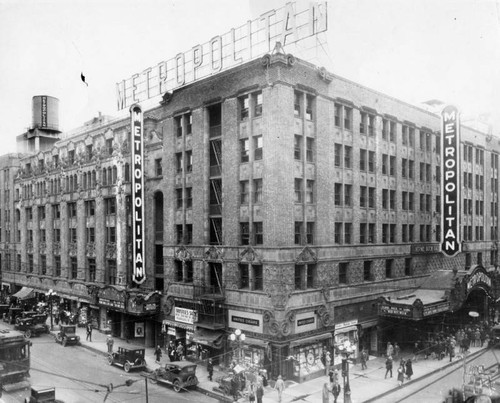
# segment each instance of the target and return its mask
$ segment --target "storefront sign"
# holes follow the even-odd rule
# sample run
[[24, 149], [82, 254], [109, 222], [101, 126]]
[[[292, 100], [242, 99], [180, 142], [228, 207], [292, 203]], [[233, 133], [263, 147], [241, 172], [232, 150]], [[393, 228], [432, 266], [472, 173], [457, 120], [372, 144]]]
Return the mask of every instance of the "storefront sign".
[[412, 309], [411, 307], [407, 307], [388, 305], [381, 305], [379, 308], [379, 313], [382, 315], [388, 316], [403, 317], [412, 317]]
[[420, 254], [437, 253], [441, 252], [441, 245], [437, 243], [433, 244], [412, 244], [411, 247], [411, 254]]
[[171, 328], [173, 329], [178, 328], [186, 330], [194, 331], [194, 325], [186, 324], [185, 323], [168, 320], [163, 320], [163, 322], [162, 322], [164, 326], [168, 326], [169, 330]]
[[143, 149], [143, 116], [141, 107], [138, 105], [133, 105], [130, 110], [131, 117], [132, 153], [132, 163], [133, 167], [132, 184], [132, 209], [133, 215], [132, 219], [133, 247], [133, 268], [132, 281], [138, 284], [142, 284], [146, 278], [145, 270], [144, 237], [144, 202]]
[[441, 312], [445, 312], [449, 310], [450, 306], [449, 307], [449, 302], [445, 302], [434, 305], [428, 306], [424, 306], [423, 312], [423, 316], [430, 316]]
[[481, 271], [477, 271], [471, 276], [467, 282], [467, 292], [469, 292], [474, 286], [483, 284], [487, 286], [489, 288], [491, 288], [491, 279], [486, 273]]
[[155, 311], [157, 310], [158, 306], [158, 304], [156, 303], [148, 303], [144, 305], [144, 310], [148, 312]]
[[135, 333], [134, 333], [136, 338], [143, 337], [144, 337], [144, 322], [136, 322], [134, 325]]
[[178, 322], [193, 324], [197, 322], [198, 318], [198, 312], [195, 310], [186, 309], [186, 308], [175, 307], [175, 320]]
[[262, 315], [248, 312], [230, 310], [228, 311], [229, 319], [229, 327], [237, 329], [245, 330], [258, 333], [262, 333], [263, 329], [262, 320]]
[[41, 96], [41, 128], [47, 128], [47, 96]]
[[442, 113], [442, 128], [441, 143], [442, 141], [441, 154], [443, 167], [442, 172], [442, 219], [441, 223], [443, 244], [442, 242], [442, 251], [445, 256], [452, 257], [459, 253], [461, 244], [460, 239], [460, 201], [461, 197], [460, 182], [461, 177], [460, 162], [460, 130], [459, 113], [457, 108], [450, 105], [445, 107]]
[[121, 301], [117, 301], [104, 298], [99, 298], [99, 304], [102, 306], [110, 307], [113, 308], [123, 310], [125, 309], [125, 303]]
[[176, 331], [175, 327], [170, 327], [170, 325], [167, 329], [167, 334], [170, 335], [176, 336]]
[[297, 43], [327, 30], [327, 2], [309, 2], [309, 8], [290, 2], [280, 9], [268, 11], [253, 21], [248, 21], [245, 25], [234, 28], [222, 35], [213, 37], [209, 42], [193, 46], [190, 50], [178, 54], [173, 58], [159, 63], [116, 84], [117, 108], [121, 110], [137, 102], [142, 102], [151, 98], [159, 96], [180, 87], [236, 66], [261, 56], [273, 50], [276, 42], [281, 42], [289, 53], [299, 49]]
[[341, 329], [357, 325], [358, 324], [358, 320], [356, 319], [354, 320], [337, 324], [335, 324], [335, 331], [337, 331]]
[[296, 321], [295, 332], [298, 333], [302, 333], [304, 332], [316, 330], [317, 328], [316, 315], [312, 312], [304, 312], [306, 313], [302, 313], [296, 314]]

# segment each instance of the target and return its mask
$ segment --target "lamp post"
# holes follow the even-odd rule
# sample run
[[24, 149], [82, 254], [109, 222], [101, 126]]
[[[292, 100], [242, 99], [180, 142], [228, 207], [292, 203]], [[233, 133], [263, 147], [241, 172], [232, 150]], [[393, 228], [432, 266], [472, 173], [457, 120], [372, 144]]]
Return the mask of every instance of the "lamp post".
[[344, 398], [344, 403], [351, 402], [350, 394], [351, 394], [350, 390], [349, 381], [349, 359], [350, 355], [354, 353], [356, 349], [356, 346], [352, 344], [349, 340], [345, 340], [342, 344], [338, 346], [338, 350], [342, 356], [342, 374], [343, 378]]
[[50, 322], [50, 329], [53, 330], [53, 298], [58, 294], [51, 289], [48, 289], [50, 290], [46, 293], [46, 298], [47, 296], [49, 304]]
[[231, 342], [237, 346], [237, 363], [239, 364], [241, 360], [241, 355], [242, 345], [244, 342], [246, 337], [244, 333], [239, 329], [236, 329], [232, 334], [231, 332], [230, 338]]

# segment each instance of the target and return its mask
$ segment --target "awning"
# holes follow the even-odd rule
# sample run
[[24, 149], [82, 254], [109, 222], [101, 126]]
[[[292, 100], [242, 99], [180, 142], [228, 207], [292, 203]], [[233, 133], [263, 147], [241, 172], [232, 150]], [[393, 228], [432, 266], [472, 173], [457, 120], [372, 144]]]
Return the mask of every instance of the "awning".
[[443, 289], [418, 289], [403, 295], [395, 296], [393, 295], [379, 298], [379, 316], [392, 317], [413, 320], [420, 320], [426, 317], [451, 310], [450, 309], [450, 302], [447, 297], [447, 290]]
[[311, 344], [318, 341], [327, 339], [332, 338], [332, 334], [330, 333], [324, 333], [326, 334], [318, 335], [306, 338], [293, 341], [290, 343], [290, 347], [295, 347], [300, 345]]
[[246, 337], [244, 343], [244, 344], [249, 345], [257, 346], [265, 348], [269, 347], [267, 342], [263, 340], [250, 337]]
[[13, 297], [15, 297], [21, 300], [23, 300], [33, 298], [35, 297], [35, 294], [33, 289], [28, 287], [22, 287], [18, 292], [13, 295]]
[[224, 332], [220, 331], [214, 331], [206, 329], [201, 328], [197, 328], [194, 333], [192, 338], [193, 342], [201, 344], [218, 349], [222, 348]]
[[358, 326], [357, 325], [354, 325], [350, 326], [344, 327], [337, 329], [335, 329], [335, 335], [340, 334], [347, 333], [352, 331], [356, 331], [358, 330]]

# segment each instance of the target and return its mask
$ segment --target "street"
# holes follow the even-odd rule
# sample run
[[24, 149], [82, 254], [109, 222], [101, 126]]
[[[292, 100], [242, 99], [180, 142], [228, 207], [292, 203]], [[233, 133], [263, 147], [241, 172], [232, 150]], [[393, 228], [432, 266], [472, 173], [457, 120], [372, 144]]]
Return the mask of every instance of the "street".
[[[106, 402], [125, 402], [136, 403], [148, 401], [152, 403], [169, 401], [182, 402], [206, 402], [217, 401], [197, 392], [185, 392], [177, 393], [167, 387], [159, 385], [153, 385], [148, 380], [148, 400], [146, 400], [146, 387], [145, 378], [138, 372], [125, 373], [121, 367], [109, 366], [104, 357], [77, 346], [63, 347], [59, 344], [55, 344], [53, 337], [45, 334], [40, 337], [32, 338], [33, 345], [31, 349], [31, 385], [37, 387], [56, 387], [56, 398], [65, 403], [103, 402], [107, 392], [107, 386], [113, 383], [113, 391], [106, 397]], [[18, 391], [9, 393], [4, 392], [2, 398], [5, 403], [17, 403], [24, 400], [29, 395], [29, 391]], [[131, 386], [124, 385], [127, 380], [133, 380]]]

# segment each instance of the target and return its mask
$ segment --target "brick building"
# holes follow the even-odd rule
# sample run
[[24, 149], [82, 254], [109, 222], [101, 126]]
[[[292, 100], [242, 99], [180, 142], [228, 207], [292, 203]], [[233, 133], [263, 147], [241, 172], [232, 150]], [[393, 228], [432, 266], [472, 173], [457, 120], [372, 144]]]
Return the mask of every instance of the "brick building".
[[[491, 278], [490, 268], [497, 265], [498, 215], [498, 138], [464, 126], [461, 131], [462, 197], [462, 252], [456, 258], [446, 258], [440, 253], [441, 219], [441, 121], [438, 115], [367, 88], [288, 55], [278, 53], [255, 60], [165, 94], [160, 105], [145, 112], [146, 196], [146, 282], [139, 287], [131, 285], [130, 208], [130, 120], [100, 121], [64, 136], [50, 149], [23, 156], [4, 169], [10, 174], [9, 187], [15, 191], [10, 207], [2, 207], [2, 282], [14, 288], [24, 286], [43, 292], [52, 289], [97, 320], [97, 325], [121, 337], [139, 337], [147, 346], [176, 339], [193, 344], [190, 353], [199, 354], [201, 349], [226, 365], [235, 347], [248, 364], [262, 366], [273, 374], [301, 381], [323, 374], [322, 354], [345, 339], [374, 353], [382, 352], [388, 329], [380, 325], [379, 307], [401, 297], [427, 295], [422, 302], [426, 323], [462, 309], [477, 309], [485, 318], [489, 313], [488, 292], [471, 287], [461, 294], [452, 291], [449, 282], [458, 277], [466, 287], [469, 280]], [[242, 346], [231, 342], [227, 336], [238, 328], [247, 336]], [[455, 277], [433, 285], [427, 280], [444, 270]], [[442, 293], [427, 293], [434, 286]]]

